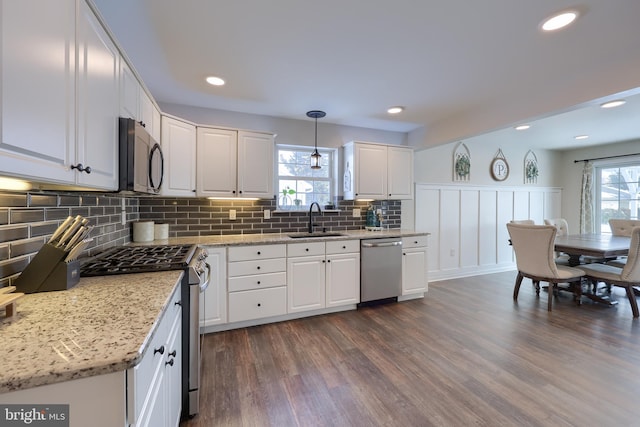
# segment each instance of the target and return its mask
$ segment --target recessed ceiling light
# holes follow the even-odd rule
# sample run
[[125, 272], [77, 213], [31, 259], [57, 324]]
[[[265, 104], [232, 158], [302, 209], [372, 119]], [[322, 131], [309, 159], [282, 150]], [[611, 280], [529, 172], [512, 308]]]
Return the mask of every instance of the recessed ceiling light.
[[574, 11], [564, 11], [547, 19], [543, 22], [541, 26], [542, 30], [547, 31], [554, 31], [565, 27], [573, 22], [578, 16], [578, 12]]
[[614, 100], [601, 104], [600, 107], [603, 108], [614, 108], [625, 104], [627, 102], [624, 100]]
[[208, 83], [215, 86], [221, 86], [225, 84], [225, 82], [222, 78], [214, 76], [210, 76], [206, 78], [207, 83]]
[[404, 107], [400, 106], [394, 106], [396, 107], [391, 107], [386, 111], [390, 114], [397, 114], [402, 112], [403, 110], [404, 112]]
[[524, 125], [519, 125], [515, 127], [515, 130], [526, 130], [530, 128], [530, 125], [526, 124], [522, 124]]
[[579, 135], [574, 137], [575, 140], [582, 140], [587, 139], [590, 137], [587, 135]]

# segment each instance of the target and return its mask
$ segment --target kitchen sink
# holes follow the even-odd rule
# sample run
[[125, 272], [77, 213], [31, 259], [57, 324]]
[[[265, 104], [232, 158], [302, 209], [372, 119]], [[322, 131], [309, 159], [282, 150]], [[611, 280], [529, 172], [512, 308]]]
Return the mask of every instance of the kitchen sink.
[[296, 239], [299, 238], [315, 238], [330, 237], [334, 237], [343, 236], [344, 234], [336, 232], [316, 232], [312, 233], [304, 232], [300, 232], [302, 233], [289, 234], [288, 237]]

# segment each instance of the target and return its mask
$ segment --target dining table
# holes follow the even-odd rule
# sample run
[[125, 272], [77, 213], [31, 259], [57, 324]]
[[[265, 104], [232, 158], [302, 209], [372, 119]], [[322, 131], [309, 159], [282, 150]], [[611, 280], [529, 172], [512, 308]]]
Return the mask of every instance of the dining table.
[[610, 259], [628, 255], [630, 244], [630, 237], [626, 236], [618, 236], [610, 234], [600, 234], [591, 233], [587, 234], [577, 234], [557, 236], [555, 240], [554, 251], [567, 254], [569, 258], [568, 262], [570, 266], [578, 266], [581, 262], [581, 256], [588, 256], [605, 259]]
[[[598, 258], [605, 260], [628, 255], [630, 244], [630, 237], [626, 236], [618, 236], [610, 234], [580, 234], [557, 236], [554, 243], [554, 247], [555, 251], [564, 253], [569, 256], [568, 264], [575, 267], [580, 265], [583, 256], [588, 256]], [[605, 294], [599, 293], [595, 286], [593, 291], [581, 294], [593, 301], [609, 305], [613, 305], [618, 304], [616, 300], [611, 298], [610, 291]]]

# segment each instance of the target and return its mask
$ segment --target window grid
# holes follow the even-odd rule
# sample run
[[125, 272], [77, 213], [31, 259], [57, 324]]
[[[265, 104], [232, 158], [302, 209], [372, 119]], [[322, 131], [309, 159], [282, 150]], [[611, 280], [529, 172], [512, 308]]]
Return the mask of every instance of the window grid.
[[321, 169], [310, 169], [310, 156], [314, 148], [305, 147], [277, 146], [278, 194], [278, 209], [297, 210], [307, 209], [313, 201], [317, 202], [322, 206], [331, 202], [333, 198], [332, 191], [333, 187], [332, 171], [334, 166], [334, 151], [318, 148], [318, 151], [321, 155]]
[[597, 195], [596, 202], [596, 232], [605, 233], [611, 233], [608, 221], [612, 218], [629, 219], [638, 219], [640, 211], [640, 162], [633, 163], [604, 165], [596, 168], [596, 191]]

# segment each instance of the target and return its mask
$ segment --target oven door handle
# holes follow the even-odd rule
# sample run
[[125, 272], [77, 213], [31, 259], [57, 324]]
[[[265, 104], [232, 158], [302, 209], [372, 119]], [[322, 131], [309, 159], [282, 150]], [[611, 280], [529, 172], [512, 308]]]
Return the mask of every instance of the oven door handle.
[[204, 276], [205, 274], [205, 278], [200, 284], [200, 293], [205, 292], [206, 288], [207, 288], [210, 282], [212, 266], [208, 263], [205, 263], [206, 268], [203, 272]]

